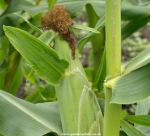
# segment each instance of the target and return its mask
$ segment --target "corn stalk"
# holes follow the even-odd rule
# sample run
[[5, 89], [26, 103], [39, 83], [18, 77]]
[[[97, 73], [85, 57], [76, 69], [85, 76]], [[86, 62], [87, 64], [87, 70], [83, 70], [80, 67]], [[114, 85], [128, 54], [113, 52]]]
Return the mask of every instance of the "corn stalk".
[[[121, 71], [121, 11], [121, 0], [106, 0], [106, 12], [105, 10], [106, 18], [106, 66], [107, 76], [106, 81], [116, 77], [116, 76], [120, 75]], [[112, 95], [112, 92], [111, 87], [107, 86], [107, 82], [105, 85], [105, 103], [104, 130], [104, 136], [119, 136], [120, 124], [120, 119], [121, 105], [116, 104], [112, 104], [110, 103]]]

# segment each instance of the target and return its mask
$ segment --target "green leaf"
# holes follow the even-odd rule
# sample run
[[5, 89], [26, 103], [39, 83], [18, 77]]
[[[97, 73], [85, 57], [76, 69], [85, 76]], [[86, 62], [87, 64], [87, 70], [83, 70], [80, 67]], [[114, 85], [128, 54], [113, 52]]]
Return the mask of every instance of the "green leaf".
[[132, 115], [128, 115], [125, 119], [129, 121], [129, 122], [133, 122], [132, 123], [141, 125], [146, 126], [150, 126], [150, 116], [148, 115], [138, 115], [136, 116]]
[[[81, 12], [81, 11], [86, 4], [88, 3], [92, 4], [92, 5], [96, 11], [96, 12], [99, 16], [103, 14], [104, 14], [105, 1], [103, 0], [58, 0], [57, 3], [63, 5], [69, 9], [69, 10], [73, 15], [78, 13]], [[122, 19], [125, 20], [131, 20], [145, 15], [150, 14], [148, 11], [150, 11], [150, 6], [149, 4], [145, 5], [140, 5], [136, 4], [139, 2], [134, 3], [130, 3], [130, 1], [128, 0], [124, 0], [122, 4], [121, 15], [122, 13]], [[45, 5], [44, 5], [42, 6], [47, 6]]]
[[1, 64], [0, 67], [0, 89], [4, 88], [5, 80], [7, 72], [7, 66], [6, 62], [5, 62]]
[[143, 133], [130, 124], [125, 121], [121, 121], [121, 127], [124, 132], [129, 136], [145, 136]]
[[89, 67], [85, 68], [84, 69], [84, 70], [86, 74], [86, 76], [91, 83], [93, 79], [93, 68]]
[[[150, 19], [150, 12], [147, 11], [150, 11], [150, 5], [138, 5], [131, 3], [129, 3], [125, 1], [125, 2], [122, 3], [122, 20], [129, 20], [122, 28], [122, 39], [124, 39], [131, 35], [132, 34], [140, 28], [144, 26]], [[87, 2], [92, 4], [94, 8], [97, 12], [98, 16], [99, 14], [100, 13], [104, 13], [104, 9], [105, 1], [92, 1], [94, 0]], [[94, 36], [89, 34], [88, 34], [80, 40], [78, 46], [80, 53], [84, 45], [85, 44], [90, 40], [92, 39], [90, 38]], [[67, 2], [65, 3], [64, 1], [64, 4], [72, 6], [71, 3]], [[103, 12], [100, 12], [99, 9], [101, 8]], [[83, 5], [82, 1], [80, 4], [82, 3]], [[87, 4], [86, 1], [85, 3]], [[98, 6], [99, 8], [97, 8]]]
[[[98, 30], [100, 28], [96, 27], [98, 28], [94, 28], [99, 20], [99, 18], [94, 9], [92, 5], [91, 4], [87, 4], [86, 7], [87, 14], [88, 20], [88, 22], [89, 26], [97, 30], [101, 33], [98, 34], [94, 34], [92, 38], [91, 39], [92, 47], [94, 55], [93, 54], [95, 62], [94, 62], [96, 65], [97, 61], [99, 61], [100, 60], [103, 53], [103, 50], [105, 43], [104, 44], [105, 38], [104, 38], [105, 36], [103, 28], [101, 31]], [[97, 66], [94, 68], [97, 69]]]
[[120, 135], [118, 136], [127, 136], [127, 134], [125, 132], [121, 131], [120, 130]]
[[38, 103], [52, 101], [56, 100], [56, 95], [54, 87], [49, 85], [41, 86], [39, 86], [38, 84], [33, 88], [35, 88], [33, 92], [32, 90], [31, 94], [30, 92], [26, 98], [26, 100], [31, 102], [34, 103]]
[[150, 62], [149, 64], [142, 67], [129, 73], [118, 78], [112, 89], [113, 90], [112, 99], [111, 103], [125, 104], [134, 103], [139, 101], [150, 96], [150, 70], [149, 72], [150, 66]]
[[[147, 98], [137, 103], [136, 114], [137, 115], [148, 115], [148, 114], [150, 110], [150, 97]], [[150, 134], [150, 127], [149, 127], [138, 125], [135, 126], [147, 136], [149, 136]]]
[[146, 15], [146, 16], [139, 17], [134, 19], [135, 20], [132, 20], [125, 24], [122, 28], [122, 39], [124, 39], [128, 37], [139, 29], [147, 24], [150, 20], [150, 15]]
[[[90, 40], [91, 40], [91, 39], [95, 34], [90, 32], [80, 40], [77, 46], [79, 51], [80, 52], [81, 52], [85, 44]], [[95, 26], [95, 30], [96, 28], [99, 32], [100, 31], [104, 28], [104, 16], [100, 18]]]
[[112, 102], [117, 103], [124, 104], [137, 102], [141, 100], [150, 96], [150, 85], [149, 87], [150, 81], [150, 70], [149, 72], [150, 64], [150, 47], [149, 45], [146, 49], [137, 56], [134, 58], [129, 62], [127, 64], [124, 69], [123, 74], [123, 75], [118, 78], [116, 82], [113, 86], [113, 91]]
[[[76, 14], [80, 12], [83, 8], [85, 4], [86, 5], [88, 3], [92, 4], [92, 5], [94, 8], [96, 12], [99, 16], [103, 14], [104, 14], [105, 1], [103, 0], [57, 0], [58, 4], [65, 5], [63, 6], [67, 7], [72, 14]], [[124, 0], [122, 4], [121, 15], [122, 13], [122, 20], [130, 20], [150, 14], [148, 11], [150, 11], [150, 6], [149, 4], [141, 5], [137, 3], [141, 3], [139, 1], [135, 3], [132, 3], [128, 0]]]
[[140, 0], [140, 1], [138, 0], [138, 3], [137, 1], [134, 3], [131, 2], [131, 0], [124, 0], [122, 4], [122, 11], [121, 9], [122, 19], [125, 20], [132, 20], [140, 18], [145, 16], [150, 15], [150, 4], [144, 5], [138, 4], [142, 1]]
[[7, 6], [6, 2], [4, 1], [6, 0], [1, 0], [0, 5], [0, 15], [6, 10]]
[[13, 96], [3, 91], [0, 91], [0, 110], [1, 108], [0, 117], [0, 133], [6, 136], [40, 136], [52, 131], [53, 131], [59, 134], [62, 132], [60, 119], [57, 105], [55, 102], [49, 103], [33, 104], [20, 99]]
[[[93, 61], [94, 67], [93, 78], [92, 76], [93, 80], [93, 85], [94, 87], [100, 89], [98, 90], [102, 90], [103, 88], [103, 84], [105, 77], [106, 74], [105, 69], [105, 57], [104, 52], [105, 40], [105, 32], [104, 27], [100, 32], [100, 34], [96, 34], [92, 36], [92, 37], [88, 39], [91, 40], [93, 52], [92, 51], [93, 55]], [[86, 7], [87, 14], [88, 18], [88, 22], [90, 27], [95, 27], [96, 24], [99, 19], [99, 18], [94, 9], [92, 5], [91, 4], [87, 4]]]
[[84, 6], [88, 3], [92, 4], [96, 10], [98, 15], [100, 14], [98, 13], [104, 13], [104, 9], [105, 1], [103, 0], [58, 0], [57, 3], [61, 5], [64, 5], [69, 10], [72, 15], [75, 15], [81, 12]]
[[134, 58], [125, 65], [124, 72], [123, 73], [125, 74], [138, 69], [139, 68], [140, 68], [148, 64], [149, 62], [150, 64], [150, 46], [148, 46], [148, 47]]
[[3, 63], [6, 58], [8, 58], [9, 46], [10, 45], [8, 39], [7, 40], [6, 36], [0, 36], [0, 65]]
[[96, 73], [94, 77], [93, 86], [96, 87], [97, 86], [100, 91], [103, 89], [103, 86], [106, 75], [106, 52], [104, 51], [102, 56], [101, 59], [100, 63], [96, 70], [97, 70]]
[[76, 24], [71, 27], [82, 30], [87, 31], [98, 34], [100, 33], [97, 29], [89, 27], [82, 25], [78, 25]]
[[148, 115], [148, 114], [150, 110], [150, 97], [147, 98], [138, 102], [137, 105], [136, 111], [136, 115]]
[[62, 60], [59, 59], [58, 56], [54, 50], [50, 48], [41, 41], [36, 38], [30, 34], [20, 29], [12, 27], [6, 26], [4, 26], [4, 29], [5, 33], [9, 40], [17, 51], [32, 65], [34, 69], [41, 77], [47, 81], [52, 84], [56, 84], [60, 78], [61, 78], [64, 73], [65, 69], [67, 68], [68, 64], [66, 61]]
[[[39, 13], [39, 12], [43, 11], [43, 8], [44, 7], [37, 6], [30, 1], [28, 0], [11, 0], [6, 10], [3, 15], [3, 16], [7, 16], [7, 15], [16, 13], [21, 11], [25, 11], [30, 13], [31, 14]], [[44, 8], [45, 11], [47, 9], [45, 8]]]
[[86, 9], [88, 17], [88, 23], [90, 27], [95, 27], [96, 24], [99, 18], [99, 17], [95, 11], [92, 5], [90, 4], [86, 4]]
[[22, 19], [28, 24], [31, 29], [35, 31], [35, 32], [42, 33], [42, 31], [37, 27], [31, 23], [30, 22], [28, 19], [30, 18], [30, 15], [26, 12], [22, 12], [24, 13], [15, 13], [15, 15]]
[[9, 57], [8, 65], [7, 72], [5, 80], [5, 82], [4, 86], [5, 84], [4, 89], [6, 91], [10, 91], [8, 92], [13, 93], [14, 90], [10, 90], [13, 84], [12, 83], [17, 72], [17, 70], [19, 66], [21, 58], [20, 54], [16, 51], [14, 51], [14, 53], [13, 51]]
[[46, 44], [46, 45], [50, 45], [51, 47], [50, 42], [51, 44], [52, 40], [54, 40], [54, 39], [58, 34], [54, 32], [50, 31], [45, 31], [44, 33], [40, 35], [39, 40], [40, 40]]
[[145, 134], [145, 136], [150, 136], [150, 127], [148, 126], [149, 127], [143, 126], [137, 125], [139, 126], [136, 126], [137, 129], [141, 131], [141, 132]]
[[17, 95], [18, 89], [20, 88], [23, 78], [23, 76], [21, 64], [20, 63], [16, 70], [14, 74], [13, 78], [9, 87], [9, 90], [7, 90], [8, 92], [14, 95]]
[[56, 0], [46, 0], [48, 1], [48, 6], [50, 11], [52, 8], [53, 8], [56, 3]]

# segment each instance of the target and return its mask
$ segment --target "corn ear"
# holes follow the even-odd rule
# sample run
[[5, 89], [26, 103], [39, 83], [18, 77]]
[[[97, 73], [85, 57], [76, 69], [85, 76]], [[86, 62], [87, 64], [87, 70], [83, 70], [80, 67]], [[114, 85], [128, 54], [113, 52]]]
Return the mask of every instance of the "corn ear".
[[63, 41], [58, 38], [55, 43], [56, 43], [56, 49], [61, 58], [67, 60], [70, 64], [63, 77], [60, 81], [55, 87], [58, 100], [61, 118], [63, 130], [64, 133], [70, 134], [70, 135], [75, 133], [75, 134], [92, 133], [101, 133], [102, 126], [103, 122], [103, 119], [100, 108], [98, 104], [97, 99], [91, 89], [91, 85], [86, 76], [85, 75], [83, 68], [76, 54], [76, 60], [72, 60], [70, 52], [71, 52], [69, 47], [66, 42]]

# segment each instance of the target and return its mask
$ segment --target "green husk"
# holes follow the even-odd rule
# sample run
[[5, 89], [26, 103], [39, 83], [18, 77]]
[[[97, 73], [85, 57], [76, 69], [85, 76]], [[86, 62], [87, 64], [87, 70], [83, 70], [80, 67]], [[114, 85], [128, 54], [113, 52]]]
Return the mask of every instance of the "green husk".
[[74, 134], [75, 132], [76, 134], [91, 133], [89, 134], [101, 133], [100, 130], [102, 129], [103, 119], [100, 108], [96, 99], [95, 95], [91, 89], [91, 85], [89, 81], [87, 79], [85, 75], [84, 71], [78, 58], [78, 54], [76, 52], [76, 59], [72, 60], [71, 52], [69, 47], [66, 42], [65, 42], [58, 38], [55, 42], [56, 44], [56, 48], [57, 52], [59, 55], [59, 57], [68, 61], [69, 61], [69, 67], [66, 71], [63, 77], [55, 88], [56, 88], [56, 94], [58, 99], [60, 112], [61, 114], [61, 118], [63, 130], [64, 133]]

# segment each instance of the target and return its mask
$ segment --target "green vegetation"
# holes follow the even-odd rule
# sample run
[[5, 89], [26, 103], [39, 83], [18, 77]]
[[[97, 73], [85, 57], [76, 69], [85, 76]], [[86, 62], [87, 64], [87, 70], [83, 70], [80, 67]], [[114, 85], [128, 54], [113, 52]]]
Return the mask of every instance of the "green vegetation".
[[[149, 0], [9, 0], [1, 0], [0, 3], [0, 136], [52, 136], [57, 135], [64, 136], [79, 135], [114, 136], [149, 136], [150, 134], [150, 73], [150, 42], [143, 39], [139, 36], [139, 29], [145, 27], [149, 27], [150, 15], [150, 4]], [[123, 107], [129, 104], [135, 108], [131, 111]], [[127, 57], [124, 53], [128, 52]]]

